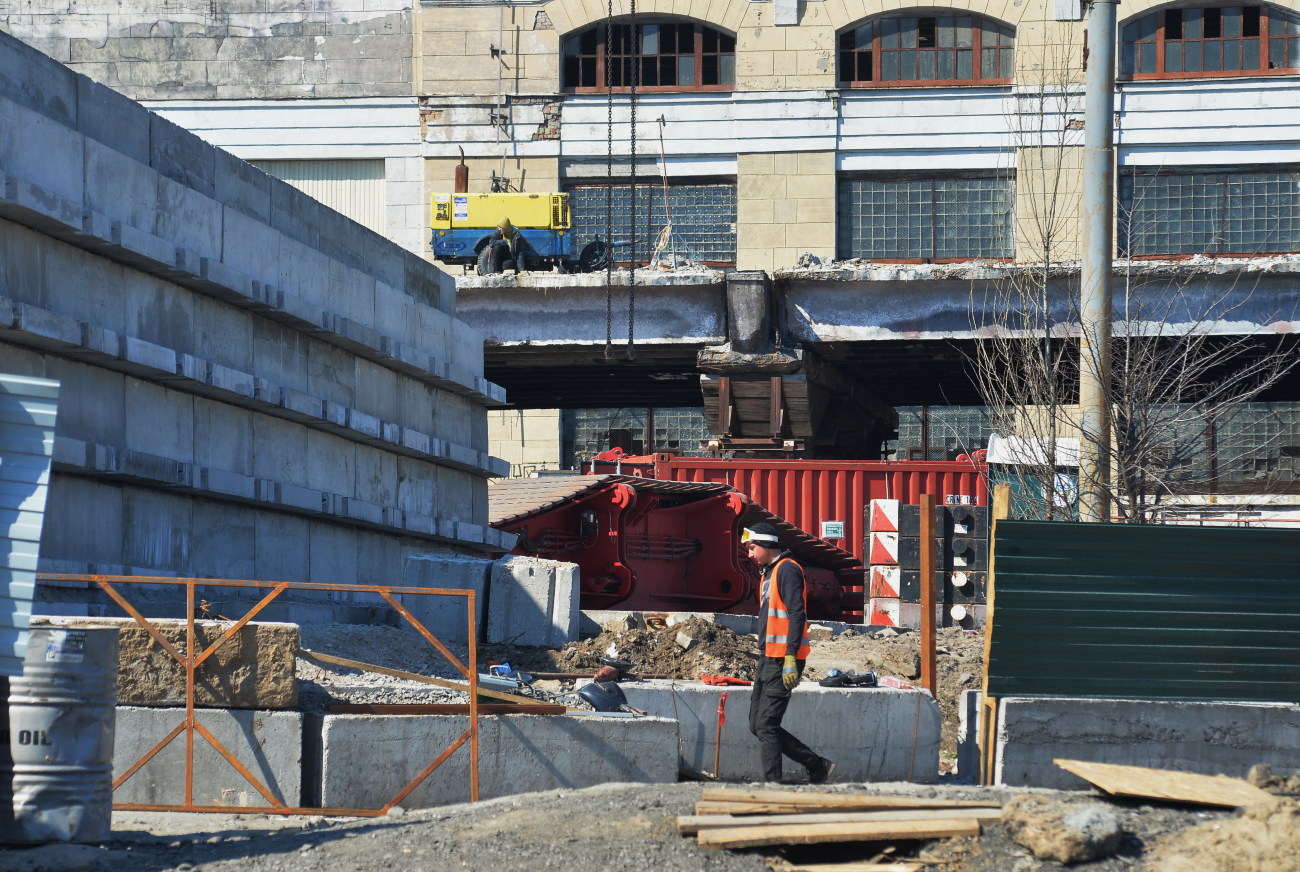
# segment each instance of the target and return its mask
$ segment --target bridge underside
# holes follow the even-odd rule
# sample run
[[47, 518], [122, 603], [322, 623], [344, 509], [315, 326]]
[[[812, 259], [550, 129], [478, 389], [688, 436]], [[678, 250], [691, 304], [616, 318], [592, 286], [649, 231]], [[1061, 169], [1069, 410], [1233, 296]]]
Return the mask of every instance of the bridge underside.
[[[505, 388], [509, 405], [518, 408], [547, 408], [690, 407], [703, 405], [697, 356], [705, 345], [660, 345], [634, 343], [634, 359], [628, 360], [625, 340], [611, 348], [612, 357], [605, 358], [603, 346], [530, 346], [488, 345], [485, 349], [485, 378]], [[974, 340], [889, 340], [835, 343], [804, 343], [802, 348], [811, 350], [890, 406], [940, 405], [981, 405], [968, 365], [975, 351]]]

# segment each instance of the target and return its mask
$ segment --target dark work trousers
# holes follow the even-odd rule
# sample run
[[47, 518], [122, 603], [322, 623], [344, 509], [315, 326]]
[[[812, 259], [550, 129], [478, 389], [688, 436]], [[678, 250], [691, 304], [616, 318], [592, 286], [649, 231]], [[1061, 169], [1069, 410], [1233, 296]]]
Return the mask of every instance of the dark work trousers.
[[[764, 779], [768, 782], [780, 782], [782, 778], [782, 754], [807, 768], [817, 767], [821, 760], [819, 756], [782, 727], [781, 723], [790, 700], [791, 692], [784, 687], [782, 680], [783, 658], [764, 657], [760, 662], [751, 693], [750, 730], [758, 738]], [[804, 662], [798, 662], [798, 669], [802, 673]]]

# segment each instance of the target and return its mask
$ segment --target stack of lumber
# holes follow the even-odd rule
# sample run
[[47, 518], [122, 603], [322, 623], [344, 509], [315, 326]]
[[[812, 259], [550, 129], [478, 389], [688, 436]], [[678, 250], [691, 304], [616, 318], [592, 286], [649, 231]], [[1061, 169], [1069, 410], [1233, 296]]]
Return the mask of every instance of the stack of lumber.
[[[1000, 821], [1000, 805], [995, 801], [958, 801], [905, 796], [777, 790], [756, 790], [706, 787], [693, 815], [679, 817], [676, 824], [681, 835], [695, 835], [702, 848], [715, 849], [844, 842], [873, 842], [914, 840], [979, 835], [981, 825]], [[825, 867], [846, 872], [873, 870], [880, 872], [901, 872], [921, 865], [895, 862], [880, 864], [843, 864]]]

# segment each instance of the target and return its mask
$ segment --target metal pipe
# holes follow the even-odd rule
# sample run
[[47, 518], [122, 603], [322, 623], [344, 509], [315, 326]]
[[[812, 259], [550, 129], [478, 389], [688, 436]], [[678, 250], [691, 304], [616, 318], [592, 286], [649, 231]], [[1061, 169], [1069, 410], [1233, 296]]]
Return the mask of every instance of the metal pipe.
[[1117, 0], [1092, 0], [1087, 32], [1089, 51], [1085, 87], [1085, 133], [1083, 163], [1083, 249], [1080, 295], [1080, 427], [1079, 508], [1081, 521], [1105, 522], [1110, 516], [1110, 477], [1111, 427], [1108, 398], [1110, 376], [1114, 189], [1114, 108], [1116, 17]]

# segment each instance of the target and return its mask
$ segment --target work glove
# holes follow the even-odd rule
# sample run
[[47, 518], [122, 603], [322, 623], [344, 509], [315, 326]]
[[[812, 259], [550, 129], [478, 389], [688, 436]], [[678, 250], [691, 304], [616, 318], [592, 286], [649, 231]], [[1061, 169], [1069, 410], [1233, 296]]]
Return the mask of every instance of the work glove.
[[792, 690], [800, 683], [800, 676], [795, 655], [787, 655], [784, 659], [782, 673], [782, 682], [785, 689]]

